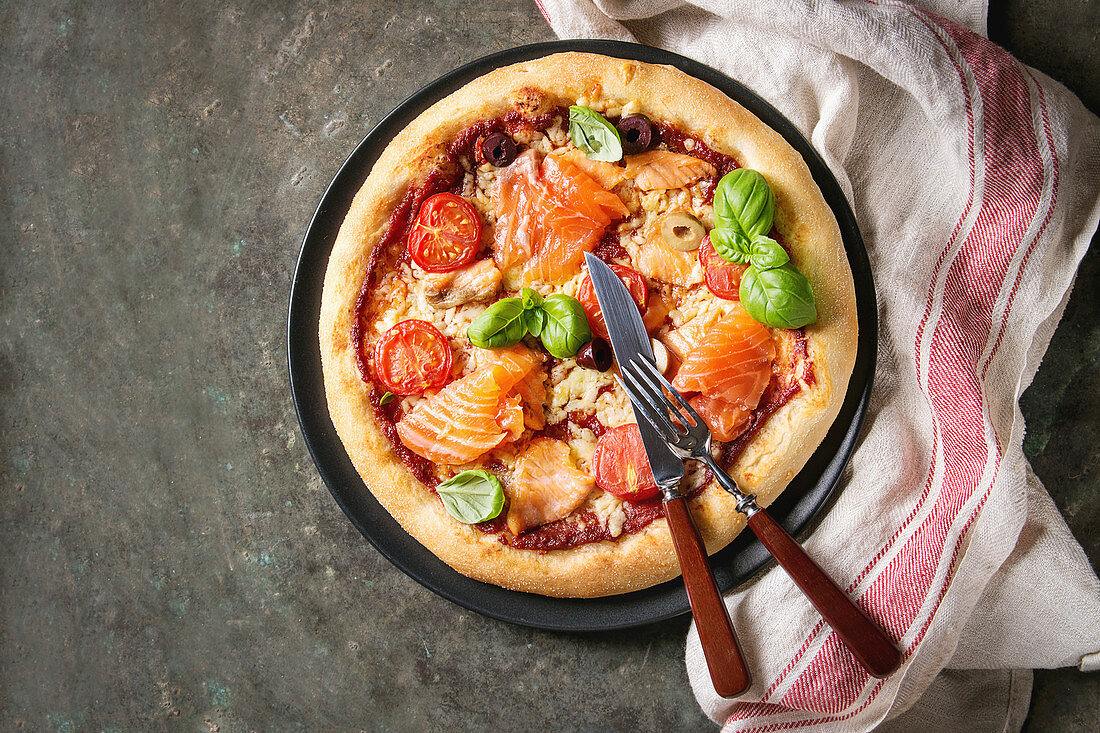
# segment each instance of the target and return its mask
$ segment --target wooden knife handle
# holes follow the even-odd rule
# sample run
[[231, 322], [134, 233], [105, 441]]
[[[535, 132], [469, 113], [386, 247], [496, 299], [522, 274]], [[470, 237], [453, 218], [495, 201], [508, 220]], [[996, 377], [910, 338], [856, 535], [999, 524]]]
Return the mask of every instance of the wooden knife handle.
[[860, 663], [875, 677], [886, 678], [900, 666], [902, 654], [892, 639], [853, 602], [806, 553], [798, 542], [764, 510], [758, 510], [748, 518], [748, 524], [761, 542], [776, 559], [848, 647]]
[[684, 583], [704, 654], [715, 690], [722, 697], [733, 697], [745, 691], [750, 685], [750, 676], [734, 633], [728, 612], [714, 579], [703, 543], [699, 536], [689, 512], [684, 497], [664, 501], [664, 508], [671, 535], [680, 563]]

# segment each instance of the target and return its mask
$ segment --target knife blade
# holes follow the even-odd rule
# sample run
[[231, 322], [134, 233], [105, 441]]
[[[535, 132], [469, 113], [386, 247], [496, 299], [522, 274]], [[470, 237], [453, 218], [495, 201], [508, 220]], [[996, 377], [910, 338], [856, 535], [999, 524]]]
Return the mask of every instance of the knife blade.
[[[649, 423], [636, 414], [635, 418], [656, 483], [662, 489], [664, 510], [673, 544], [681, 567], [683, 580], [715, 691], [722, 697], [734, 697], [749, 688], [751, 679], [733, 629], [729, 614], [715, 582], [704, 545], [693, 522], [685, 498], [679, 494], [679, 484], [684, 474], [683, 463]], [[611, 339], [612, 349], [620, 366], [634, 359], [645, 359], [654, 362], [652, 347], [636, 303], [623, 283], [607, 264], [590, 253], [585, 253], [590, 278]], [[636, 408], [631, 394], [632, 411]]]
[[[589, 273], [611, 340], [613, 350], [619, 364], [627, 363], [634, 358], [642, 358], [654, 363], [652, 347], [634, 299], [617, 275], [599, 258], [586, 251], [585, 259], [589, 269]], [[667, 500], [679, 496], [679, 484], [684, 474], [683, 462], [675, 455], [650, 424], [635, 413], [635, 417], [646, 454], [652, 468], [655, 480]]]

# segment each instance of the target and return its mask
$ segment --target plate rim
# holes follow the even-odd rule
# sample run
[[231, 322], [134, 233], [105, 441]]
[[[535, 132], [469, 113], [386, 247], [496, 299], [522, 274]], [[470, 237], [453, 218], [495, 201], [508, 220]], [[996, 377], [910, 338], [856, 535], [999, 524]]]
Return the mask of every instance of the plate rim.
[[[295, 264], [287, 311], [287, 363], [292, 399], [303, 440], [326, 487], [354, 527], [387, 560], [418, 583], [459, 606], [502, 621], [553, 631], [584, 632], [617, 630], [657, 623], [691, 612], [679, 577], [640, 591], [592, 599], [560, 598], [515, 591], [467, 578], [442, 562], [405, 532], [374, 497], [353, 466], [330, 420], [322, 382], [319, 396], [304, 381], [321, 372], [316, 314], [334, 233], [317, 262], [316, 241], [339, 229], [347, 210], [339, 201], [350, 202], [378, 156], [363, 162], [372, 147], [384, 148], [393, 135], [424, 109], [471, 80], [499, 67], [563, 51], [583, 51], [652, 63], [669, 64], [718, 88], [774, 129], [803, 156], [839, 225], [855, 283], [859, 334], [856, 363], [840, 415], [852, 414], [848, 421], [838, 417], [804, 469], [791, 482], [795, 485], [812, 464], [820, 464], [821, 477], [795, 497], [789, 486], [772, 505], [783, 505], [776, 518], [796, 537], [832, 506], [844, 470], [860, 438], [873, 385], [877, 348], [877, 299], [869, 259], [850, 204], [823, 158], [786, 117], [742, 83], [709, 66], [667, 50], [627, 42], [589, 39], [551, 41], [515, 47], [480, 57], [427, 83], [400, 103], [363, 137], [340, 166], [325, 190], [308, 224]], [[716, 579], [724, 595], [775, 563], [758, 541], [743, 531], [730, 545], [711, 556]], [[351, 467], [359, 493], [337, 481], [336, 467], [327, 465], [332, 448]], [[357, 500], [373, 506], [375, 523], [365, 522], [354, 505]], [[830, 456], [818, 456], [824, 446], [838, 443]], [[359, 177], [359, 184], [346, 191], [348, 177]], [[320, 277], [307, 282], [306, 272], [320, 271]], [[413, 561], [404, 553], [410, 551], [425, 563]]]

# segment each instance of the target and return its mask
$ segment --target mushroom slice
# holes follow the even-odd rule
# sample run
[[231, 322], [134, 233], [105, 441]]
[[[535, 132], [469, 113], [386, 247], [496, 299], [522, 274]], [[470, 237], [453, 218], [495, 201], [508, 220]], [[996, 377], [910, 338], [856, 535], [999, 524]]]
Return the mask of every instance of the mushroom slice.
[[448, 273], [429, 274], [425, 276], [425, 297], [432, 306], [441, 310], [473, 302], [488, 302], [496, 296], [501, 284], [501, 273], [491, 259], [484, 259]]

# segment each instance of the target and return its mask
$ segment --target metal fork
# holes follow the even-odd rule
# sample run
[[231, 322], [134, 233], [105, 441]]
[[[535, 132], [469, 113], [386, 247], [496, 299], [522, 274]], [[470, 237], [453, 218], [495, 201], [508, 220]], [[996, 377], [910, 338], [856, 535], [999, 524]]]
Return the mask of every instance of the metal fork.
[[734, 479], [720, 467], [711, 455], [711, 431], [699, 414], [649, 361], [635, 358], [620, 368], [621, 381], [637, 412], [649, 422], [680, 458], [700, 460], [709, 468], [721, 487], [737, 499], [736, 509], [747, 516], [747, 523], [764, 546], [775, 558], [868, 672], [876, 677], [885, 678], [899, 667], [903, 655], [892, 639], [853, 602], [805, 552], [786, 530], [774, 520], [768, 512], [757, 505], [755, 496], [742, 491]]

